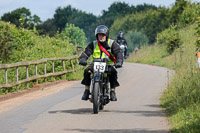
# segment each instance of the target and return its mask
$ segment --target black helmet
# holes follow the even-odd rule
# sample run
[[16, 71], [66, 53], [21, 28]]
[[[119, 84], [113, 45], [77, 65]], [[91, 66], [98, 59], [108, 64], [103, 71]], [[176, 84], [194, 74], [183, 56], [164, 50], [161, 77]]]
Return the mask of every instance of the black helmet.
[[124, 36], [124, 32], [123, 31], [119, 31], [118, 36], [121, 37], [122, 36], [123, 37]]
[[108, 39], [109, 35], [109, 29], [104, 25], [100, 25], [96, 27], [98, 28], [95, 29], [95, 35], [97, 38], [97, 34], [102, 33], [106, 35]]

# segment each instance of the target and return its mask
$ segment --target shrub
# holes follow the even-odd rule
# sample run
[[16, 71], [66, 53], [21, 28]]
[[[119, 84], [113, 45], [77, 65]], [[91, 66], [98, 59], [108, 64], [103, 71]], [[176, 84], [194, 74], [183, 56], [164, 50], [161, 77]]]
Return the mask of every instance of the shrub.
[[172, 54], [175, 49], [178, 48], [180, 48], [178, 47], [182, 44], [180, 39], [179, 34], [176, 29], [177, 26], [175, 26], [171, 25], [169, 28], [158, 34], [156, 40], [157, 44], [166, 45], [167, 50], [169, 54]]
[[147, 36], [141, 32], [135, 32], [137, 31], [133, 32], [135, 31], [129, 31], [131, 32], [127, 32], [129, 33], [125, 35], [126, 38], [128, 42], [129, 46], [128, 50], [130, 51], [128, 52], [133, 52], [135, 47], [139, 48], [144, 45], [148, 44], [149, 41]]
[[82, 45], [82, 46], [86, 44], [86, 41], [87, 39], [83, 30], [78, 27], [74, 27], [76, 26], [73, 24], [68, 24], [67, 22], [66, 27], [64, 31], [62, 31], [61, 36], [62, 39], [66, 39], [70, 41], [69, 42], [73, 44], [77, 44]]
[[196, 47], [199, 48], [200, 48], [200, 17], [198, 17], [197, 20], [197, 25], [195, 29], [196, 31], [195, 35], [197, 36], [196, 43]]
[[180, 16], [178, 22], [179, 20], [179, 25], [183, 27], [188, 26], [186, 25], [192, 24], [196, 21], [199, 15], [200, 11], [200, 6], [194, 3], [193, 4], [189, 3], [188, 2], [185, 8]]
[[66, 57], [75, 54], [75, 48], [72, 44], [71, 45], [67, 39], [64, 40], [59, 38], [46, 36], [38, 36], [37, 31], [29, 30], [22, 28], [17, 28], [15, 25], [0, 21], [0, 63], [11, 63], [23, 61], [38, 60], [43, 58], [62, 57]]

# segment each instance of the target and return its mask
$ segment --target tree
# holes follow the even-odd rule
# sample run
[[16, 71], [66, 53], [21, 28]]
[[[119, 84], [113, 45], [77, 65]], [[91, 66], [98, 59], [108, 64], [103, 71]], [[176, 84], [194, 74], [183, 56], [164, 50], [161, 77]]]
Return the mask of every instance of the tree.
[[108, 9], [108, 11], [103, 10], [102, 16], [101, 16], [99, 21], [104, 24], [108, 27], [110, 27], [113, 23], [115, 19], [124, 17], [126, 14], [130, 14], [131, 13], [131, 9], [129, 5], [127, 3], [123, 2], [114, 2], [113, 5], [112, 3]]
[[157, 33], [169, 27], [169, 14], [168, 16], [169, 10], [163, 7], [164, 8], [162, 8], [155, 10], [151, 9], [144, 12], [140, 12], [138, 13], [125, 16], [124, 18], [115, 20], [115, 21], [111, 28], [111, 34], [112, 36], [117, 34], [120, 30], [122, 30], [127, 33], [127, 32], [132, 31], [142, 32], [143, 33], [148, 37], [149, 41], [150, 44], [154, 43]]
[[[155, 6], [150, 4], [150, 5], [145, 3], [144, 4], [138, 5], [135, 7], [135, 12], [134, 13], [136, 13], [136, 12], [144, 12], [144, 11], [150, 10], [150, 9], [157, 10], [158, 9], [158, 7]], [[159, 8], [160, 8], [160, 7]]]
[[93, 25], [95, 22], [96, 24], [97, 17], [92, 14], [88, 14], [86, 13], [71, 7], [71, 5], [68, 6], [63, 8], [60, 7], [56, 9], [56, 13], [54, 15], [55, 24], [58, 30], [59, 29], [61, 31], [65, 29], [66, 23], [71, 23], [80, 28], [83, 29], [89, 41], [90, 40], [93, 38], [92, 33], [90, 32], [95, 30], [90, 26]]
[[55, 33], [56, 35], [57, 29], [57, 28], [55, 24], [55, 20], [53, 19], [49, 19], [45, 21], [41, 24], [37, 26], [37, 28], [39, 31], [39, 32], [41, 35], [46, 34], [47, 36], [47, 34], [52, 37], [52, 35], [53, 37]]
[[41, 21], [39, 17], [37, 15], [31, 16], [31, 14], [30, 10], [23, 7], [24, 8], [19, 8], [15, 10], [4, 14], [1, 18], [1, 20], [8, 22], [10, 22], [14, 24], [18, 27], [21, 25], [22, 27], [20, 20], [23, 20], [23, 27], [26, 28], [30, 26], [31, 24], [33, 28], [34, 24], [35, 26], [41, 23]]
[[166, 46], [166, 49], [169, 54], [172, 54], [176, 48], [179, 48], [182, 43], [181, 38], [180, 40], [180, 36], [177, 30], [177, 26], [171, 25], [169, 28], [163, 31], [157, 35], [157, 44], [164, 45]]
[[141, 48], [143, 46], [148, 44], [149, 42], [148, 38], [145, 34], [140, 32], [135, 32], [131, 31], [126, 34], [125, 35], [126, 38], [128, 42], [129, 46], [128, 48], [129, 52], [134, 52], [132, 51], [136, 48]]
[[116, 19], [120, 19], [129, 14], [133, 14], [134, 12], [134, 14], [138, 12], [141, 12], [151, 9], [155, 10], [158, 9], [156, 6], [146, 4], [134, 6], [129, 6], [127, 3], [123, 2], [116, 2], [112, 3], [108, 9], [108, 11], [103, 10], [103, 14], [102, 15], [99, 19], [100, 23], [102, 23], [109, 27], [111, 27], [111, 26]]
[[76, 44], [84, 46], [86, 43], [87, 38], [86, 38], [85, 34], [82, 29], [81, 29], [77, 27], [76, 28], [74, 24], [68, 24], [67, 22], [65, 30], [63, 32], [62, 30], [61, 37], [63, 39], [69, 40], [69, 42], [75, 45]]
[[31, 20], [32, 20], [32, 22], [35, 26], [39, 25], [42, 21], [41, 22], [40, 17], [34, 14]]
[[184, 10], [184, 9], [187, 5], [188, 2], [184, 0], [176, 0], [175, 4], [170, 11], [170, 22], [174, 24], [176, 24], [179, 18]]
[[58, 29], [59, 28], [61, 30], [63, 30], [65, 28], [66, 24], [66, 23], [70, 23], [70, 21], [74, 19], [78, 12], [78, 10], [74, 8], [71, 7], [71, 5], [68, 6], [63, 8], [59, 7], [56, 9], [54, 16], [55, 23]]

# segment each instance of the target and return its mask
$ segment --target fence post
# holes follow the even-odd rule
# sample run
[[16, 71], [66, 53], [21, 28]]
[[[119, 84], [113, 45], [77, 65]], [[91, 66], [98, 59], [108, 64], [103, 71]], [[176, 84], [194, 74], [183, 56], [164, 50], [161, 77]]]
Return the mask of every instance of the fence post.
[[70, 60], [72, 67], [74, 73], [74, 67], [73, 62], [74, 61]]
[[[78, 58], [76, 59], [77, 63], [78, 65], [79, 63], [79, 62]], [[79, 64], [78, 67], [80, 69], [81, 68]]]
[[18, 67], [16, 67], [16, 81], [17, 83], [19, 79], [18, 78]]
[[[37, 76], [38, 75], [37, 70], [37, 64], [35, 64], [35, 75]], [[36, 84], [38, 84], [38, 79], [36, 79]]]
[[54, 61], [52, 61], [52, 72], [53, 74], [55, 69], [54, 68]]
[[[46, 61], [44, 64], [44, 75], [46, 75]], [[45, 83], [47, 81], [46, 77], [45, 79]]]
[[62, 60], [63, 70], [64, 72], [65, 70], [65, 64], [64, 60]]
[[[18, 65], [16, 68], [16, 82], [20, 81], [19, 80], [18, 75]], [[16, 87], [17, 91], [18, 89], [18, 84]]]
[[[29, 77], [28, 65], [27, 67], [26, 65], [26, 79], [30, 78]], [[29, 87], [29, 82], [28, 83], [27, 81], [26, 86]]]
[[7, 81], [7, 68], [5, 68], [5, 84], [9, 83]]

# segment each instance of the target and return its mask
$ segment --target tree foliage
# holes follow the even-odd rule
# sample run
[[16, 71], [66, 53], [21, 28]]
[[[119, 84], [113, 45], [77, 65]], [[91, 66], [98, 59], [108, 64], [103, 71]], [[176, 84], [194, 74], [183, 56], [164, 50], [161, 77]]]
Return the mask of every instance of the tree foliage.
[[81, 46], [86, 45], [86, 42], [87, 38], [85, 36], [85, 32], [84, 34], [83, 30], [78, 27], [74, 27], [76, 26], [73, 24], [68, 24], [67, 22], [66, 27], [64, 31], [62, 31], [61, 36], [61, 38], [69, 40], [70, 43], [74, 44], [83, 45]]
[[10, 22], [14, 24], [18, 27], [21, 26], [25, 28], [30, 27], [36, 26], [40, 24], [43, 21], [41, 21], [39, 16], [35, 15], [31, 16], [31, 13], [29, 9], [22, 7], [24, 8], [19, 8], [15, 10], [4, 14], [1, 18], [1, 20], [8, 22]]
[[[97, 17], [92, 14], [88, 14], [70, 6], [70, 5], [66, 7], [60, 8], [62, 7], [58, 7], [55, 12], [54, 17], [52, 21], [54, 21], [54, 23], [51, 23], [53, 28], [54, 24], [56, 25], [57, 30], [61, 31], [64, 30], [66, 22], [67, 23], [71, 23], [80, 28], [85, 32], [87, 39], [87, 41], [93, 41], [91, 40], [95, 39], [94, 32], [96, 27], [103, 24], [107, 26], [107, 27], [111, 27], [111, 26], [116, 19], [121, 19], [128, 14], [145, 11], [151, 9], [155, 9], [156, 11], [157, 7], [155, 6], [146, 4], [134, 6], [131, 6], [124, 2], [114, 2], [109, 6], [108, 10], [104, 10], [102, 11], [102, 15]], [[47, 34], [51, 35], [53, 33], [56, 33], [56, 30], [48, 30], [50, 28], [45, 28], [48, 27], [44, 25], [49, 24], [49, 20], [47, 20], [38, 28], [41, 29], [41, 34]]]
[[129, 46], [129, 52], [133, 52], [135, 48], [140, 48], [145, 45], [148, 45], [149, 41], [147, 36], [143, 33], [141, 32], [131, 31], [126, 34], [125, 35], [126, 38], [128, 42]]
[[117, 34], [118, 31], [122, 30], [126, 32], [133, 31], [137, 31], [142, 32], [147, 35], [148, 38], [150, 43], [154, 43], [155, 41], [156, 34], [164, 29], [168, 28], [169, 24], [168, 15], [168, 9], [167, 9], [163, 7], [157, 10], [147, 10], [147, 11], [134, 14], [128, 15], [122, 19], [117, 19], [111, 27], [111, 32], [112, 35]]
[[146, 4], [134, 6], [128, 6], [130, 5], [124, 2], [114, 2], [113, 5], [112, 3], [108, 9], [108, 11], [103, 10], [102, 13], [103, 11], [101, 18], [100, 16], [99, 21], [109, 27], [111, 27], [115, 20], [117, 19], [121, 19], [125, 16], [129, 14], [134, 14], [136, 13], [145, 11], [151, 9], [155, 10], [158, 8], [155, 6]]
[[107, 26], [108, 27], [110, 27], [113, 23], [116, 18], [123, 18], [123, 16], [127, 15], [125, 14], [129, 14], [131, 13], [131, 9], [129, 5], [127, 3], [123, 2], [114, 2], [113, 5], [112, 3], [108, 9], [108, 11], [104, 10], [101, 12], [103, 12], [101, 17], [99, 18], [99, 22], [100, 22]]
[[23, 28], [17, 28], [15, 25], [7, 23], [0, 21], [0, 63], [12, 63], [22, 61], [39, 60], [37, 59], [56, 57], [63, 57], [72, 55], [75, 51], [74, 46], [70, 45], [69, 41], [66, 38], [65, 40], [58, 38], [46, 36], [40, 36], [32, 30], [28, 30]]
[[195, 34], [197, 38], [196, 43], [196, 47], [199, 51], [200, 49], [200, 17], [198, 17], [197, 21], [197, 25], [195, 29], [196, 29], [196, 33]]
[[[146, 4], [134, 6], [128, 4], [124, 2], [115, 2], [110, 5], [108, 10], [102, 10], [102, 15], [98, 16], [98, 17], [90, 13], [87, 13], [72, 7], [71, 5], [64, 7], [58, 7], [55, 11], [54, 17], [45, 21], [41, 24], [39, 24], [40, 20], [37, 15], [32, 16], [29, 10], [25, 8], [20, 8], [15, 10], [10, 13], [5, 14], [1, 18], [6, 21], [10, 20], [10, 22], [14, 23], [18, 26], [25, 27], [32, 25], [37, 25], [37, 29], [39, 29], [39, 34], [47, 34], [52, 37], [58, 33], [57, 31], [62, 34], [67, 33], [66, 28], [66, 24], [74, 24], [69, 28], [73, 28], [77, 27], [82, 30], [87, 38], [87, 42], [96, 39], [94, 35], [95, 28], [99, 25], [105, 24], [110, 30], [110, 37], [115, 38], [120, 30], [121, 30], [127, 33], [131, 36], [135, 36], [136, 33], [143, 33], [141, 34], [136, 34], [141, 36], [144, 34], [148, 39], [149, 44], [153, 44], [156, 40], [157, 34], [168, 28], [171, 24], [178, 25], [178, 27], [185, 26], [194, 23], [199, 15], [199, 5], [185, 0], [176, 0], [175, 4], [171, 8], [161, 7], [157, 7], [153, 5]], [[78, 42], [70, 40], [73, 44]], [[76, 31], [72, 38], [76, 37], [75, 36]], [[71, 36], [71, 34], [65, 36]]]
[[96, 22], [97, 17], [92, 14], [88, 14], [77, 9], [73, 8], [69, 5], [69, 6], [62, 8], [60, 7], [56, 9], [54, 16], [54, 21], [57, 28], [58, 29], [61, 31], [65, 29], [66, 23], [71, 23], [80, 28], [84, 30], [85, 33], [89, 40], [91, 38], [90, 35], [91, 35], [90, 26], [94, 23]]
[[176, 30], [177, 26], [175, 26], [171, 25], [170, 28], [167, 29], [157, 35], [157, 44], [166, 45], [166, 48], [168, 49], [166, 49], [169, 54], [172, 54], [175, 49], [180, 47], [181, 43], [182, 44], [178, 31]]
[[41, 24], [37, 26], [38, 29], [40, 34], [42, 35], [46, 34], [44, 35], [48, 35], [52, 37], [53, 36], [57, 33], [57, 28], [55, 24], [55, 19], [49, 19], [45, 21]]
[[180, 16], [184, 10], [184, 9], [186, 6], [188, 2], [185, 0], [176, 0], [175, 4], [170, 11], [170, 23], [172, 24], [176, 24], [178, 21]]
[[180, 27], [184, 27], [191, 24], [195, 23], [195, 22], [199, 16], [200, 12], [200, 5], [195, 3], [190, 3], [188, 2], [184, 8], [184, 10], [183, 10], [181, 15], [180, 15], [178, 19], [178, 23]]
[[[29, 31], [21, 28], [20, 29], [19, 31], [15, 26], [8, 23], [3, 23], [1, 20], [0, 22], [0, 56], [0, 60], [3, 62], [15, 61], [19, 59], [20, 58], [19, 56], [24, 56], [24, 52], [22, 52], [27, 47], [32, 47], [34, 43], [32, 39], [34, 32], [26, 32]], [[21, 52], [18, 57], [18, 55], [14, 52], [17, 52], [15, 51]], [[16, 54], [15, 56], [12, 55]]]
[[10, 34], [8, 30], [9, 30], [9, 27], [2, 24], [0, 25], [0, 29], [2, 29], [2, 32], [0, 32], [0, 61], [2, 62], [3, 60], [7, 61], [10, 57], [10, 55], [13, 51], [14, 48], [16, 48], [16, 45], [12, 43], [13, 39], [11, 34]]

